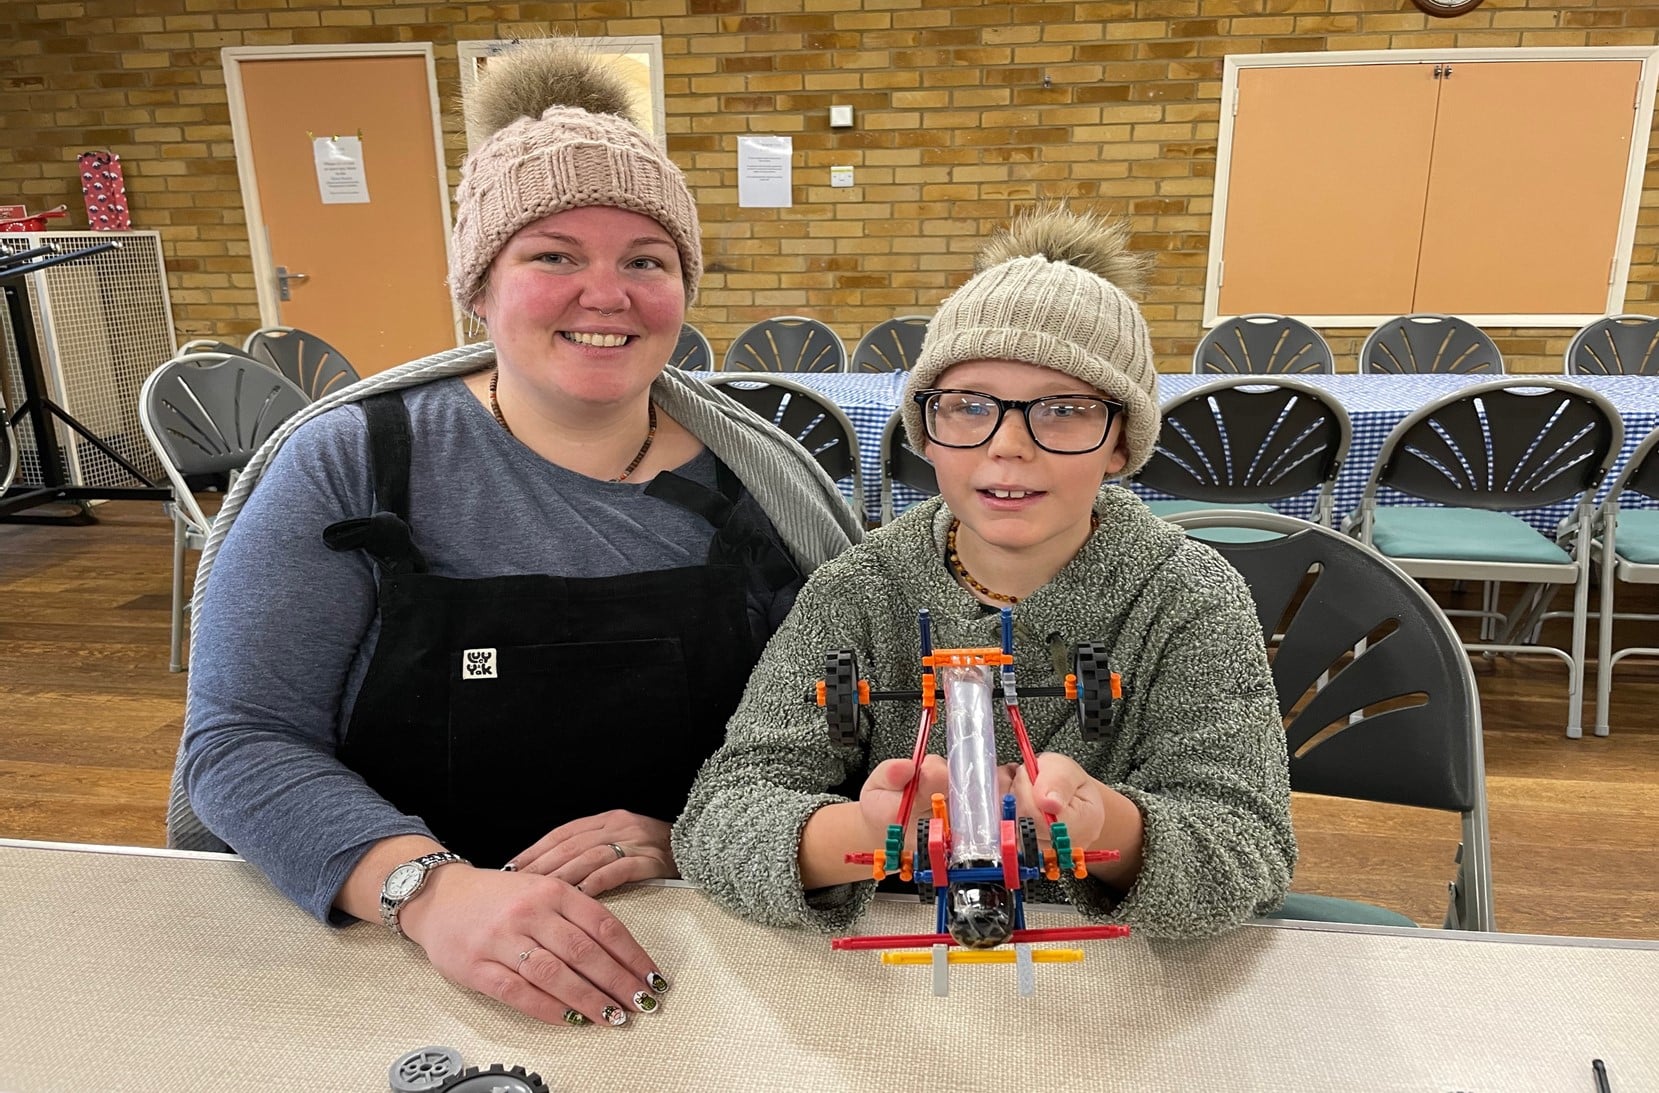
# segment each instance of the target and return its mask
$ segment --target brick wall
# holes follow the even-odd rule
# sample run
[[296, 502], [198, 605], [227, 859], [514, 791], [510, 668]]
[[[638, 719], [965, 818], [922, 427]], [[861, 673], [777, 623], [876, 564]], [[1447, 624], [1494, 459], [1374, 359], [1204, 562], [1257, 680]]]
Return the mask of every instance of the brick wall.
[[[1495, 0], [1456, 20], [1427, 19], [1403, 0], [1110, 0], [1094, 3], [925, 3], [890, 0], [606, 0], [590, 3], [431, 4], [319, 0], [8, 0], [0, 9], [0, 199], [81, 210], [74, 155], [92, 147], [121, 154], [135, 226], [161, 231], [179, 336], [240, 336], [259, 323], [219, 53], [221, 46], [433, 41], [443, 102], [457, 93], [455, 40], [569, 32], [585, 35], [662, 35], [670, 149], [699, 195], [709, 272], [692, 318], [720, 349], [750, 320], [790, 311], [825, 318], [850, 342], [882, 317], [929, 310], [967, 274], [978, 241], [1022, 205], [1050, 196], [1083, 199], [1132, 217], [1138, 246], [1157, 252], [1158, 266], [1145, 305], [1163, 369], [1186, 370], [1199, 335], [1214, 172], [1222, 57], [1234, 52], [1659, 44], [1659, 5], [1653, 0]], [[735, 138], [746, 132], [794, 137], [796, 205], [788, 210], [739, 209], [736, 194]], [[1644, 189], [1626, 309], [1659, 313], [1659, 140], [1655, 140]], [[1493, 331], [1515, 370], [1557, 370], [1569, 331]], [[464, 144], [458, 117], [443, 119], [453, 188]], [[1339, 359], [1352, 360], [1364, 331], [1330, 331]], [[832, 102], [857, 108], [855, 130], [828, 129]], [[854, 165], [856, 187], [830, 189], [830, 165]]]

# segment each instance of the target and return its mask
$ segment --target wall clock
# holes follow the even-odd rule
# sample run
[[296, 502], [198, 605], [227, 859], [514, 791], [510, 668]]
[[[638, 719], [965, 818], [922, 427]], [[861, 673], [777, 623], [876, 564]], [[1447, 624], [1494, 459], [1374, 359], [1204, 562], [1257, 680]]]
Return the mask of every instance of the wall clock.
[[1464, 14], [1479, 6], [1484, 0], [1411, 0], [1418, 9], [1431, 16], [1444, 18]]

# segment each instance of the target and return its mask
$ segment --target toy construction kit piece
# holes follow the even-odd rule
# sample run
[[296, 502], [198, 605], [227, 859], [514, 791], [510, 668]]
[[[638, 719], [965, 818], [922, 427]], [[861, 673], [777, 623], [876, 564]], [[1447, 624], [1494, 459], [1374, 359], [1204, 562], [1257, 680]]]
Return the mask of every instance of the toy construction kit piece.
[[486, 1069], [469, 1067], [441, 1087], [440, 1093], [549, 1093], [548, 1087], [542, 1080], [539, 1074], [527, 1072], [523, 1066], [505, 1067], [497, 1062]]
[[[1030, 779], [1038, 777], [1037, 759], [1021, 714], [1014, 672], [1012, 611], [1001, 611], [1001, 648], [932, 649], [929, 613], [924, 608], [919, 618], [922, 675], [920, 691], [874, 691], [858, 675], [854, 653], [842, 649], [826, 655], [826, 674], [811, 696], [824, 711], [830, 736], [840, 747], [857, 743], [862, 715], [874, 700], [920, 699], [922, 711], [912, 758], [915, 768], [883, 846], [871, 852], [847, 854], [847, 862], [870, 865], [877, 882], [892, 872], [917, 885], [920, 898], [935, 902], [935, 932], [928, 934], [841, 938], [831, 942], [835, 949], [929, 948], [927, 959], [902, 958], [888, 963], [931, 963], [936, 996], [948, 994], [950, 963], [1015, 962], [1020, 995], [1035, 993], [1035, 962], [1070, 961], [1070, 956], [1034, 954], [1031, 942], [1112, 938], [1127, 935], [1128, 928], [1117, 924], [1028, 930], [1024, 922], [1025, 883], [1040, 876], [1057, 881], [1063, 869], [1082, 879], [1090, 862], [1116, 861], [1118, 852], [1073, 849], [1064, 823], [1046, 815], [1051, 846], [1040, 848], [1036, 817], [1018, 817], [1012, 794], [998, 798], [994, 703], [999, 692]], [[1075, 702], [1083, 739], [1094, 742], [1106, 737], [1123, 695], [1120, 677], [1109, 670], [1100, 646], [1088, 642], [1073, 649], [1073, 669], [1062, 687], [1029, 688], [1026, 696], [1064, 697]], [[918, 819], [915, 853], [904, 850], [904, 837], [930, 735], [942, 700], [945, 712], [948, 795], [934, 794], [931, 817]], [[986, 958], [984, 953], [1012, 941], [1013, 954]]]
[[463, 1068], [462, 1057], [454, 1048], [432, 1045], [411, 1051], [398, 1058], [389, 1069], [389, 1082], [392, 1093], [434, 1093], [450, 1078], [459, 1074]]

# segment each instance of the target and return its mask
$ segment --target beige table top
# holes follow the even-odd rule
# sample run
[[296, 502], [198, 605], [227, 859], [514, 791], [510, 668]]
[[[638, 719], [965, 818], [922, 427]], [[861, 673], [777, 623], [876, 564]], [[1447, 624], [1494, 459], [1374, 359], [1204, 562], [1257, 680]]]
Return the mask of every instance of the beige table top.
[[[440, 979], [418, 950], [371, 924], [329, 930], [284, 901], [252, 867], [233, 859], [9, 843], [0, 846], [0, 1091], [23, 1093], [52, 1090], [387, 1091], [387, 1068], [404, 1051], [436, 1043], [457, 1049], [468, 1064], [517, 1063], [542, 1074], [553, 1090], [1010, 1089], [1301, 1091], [1592, 1091], [1590, 1059], [1605, 1058], [1616, 1093], [1659, 1090], [1659, 944], [1528, 939], [1476, 940], [1440, 932], [1249, 927], [1206, 942], [1092, 941], [1083, 965], [1039, 965], [1036, 998], [1018, 997], [1011, 967], [956, 967], [949, 998], [933, 998], [927, 969], [882, 966], [871, 953], [833, 953], [820, 935], [763, 929], [732, 918], [686, 886], [638, 887], [608, 900], [674, 982], [662, 1010], [619, 1029], [547, 1027]], [[863, 933], [924, 929], [927, 912], [909, 900], [877, 903]], [[1034, 924], [1065, 923], [1069, 910], [1035, 912]]]

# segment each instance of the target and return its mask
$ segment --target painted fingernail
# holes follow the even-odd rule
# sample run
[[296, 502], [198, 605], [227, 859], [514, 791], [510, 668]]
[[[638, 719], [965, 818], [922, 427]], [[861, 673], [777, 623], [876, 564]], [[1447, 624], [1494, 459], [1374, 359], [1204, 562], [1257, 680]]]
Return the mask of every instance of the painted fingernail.
[[575, 1026], [585, 1025], [589, 1023], [588, 1018], [579, 1012], [568, 1008], [564, 1013], [563, 1018], [566, 1023]]
[[660, 1004], [657, 998], [648, 991], [638, 991], [633, 994], [632, 1002], [641, 1013], [650, 1013], [655, 1011]]
[[515, 862], [510, 861], [501, 866], [501, 871], [508, 872], [516, 872], [518, 868]]
[[660, 972], [653, 971], [644, 976], [649, 988], [659, 994], [664, 993], [668, 990], [669, 984], [665, 977], [662, 976]]
[[602, 1019], [612, 1026], [621, 1026], [627, 1023], [628, 1018], [626, 1013], [619, 1006], [606, 1006], [601, 1012]]

